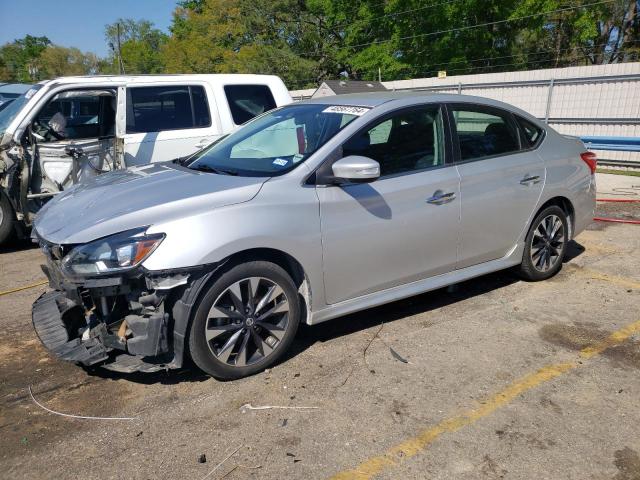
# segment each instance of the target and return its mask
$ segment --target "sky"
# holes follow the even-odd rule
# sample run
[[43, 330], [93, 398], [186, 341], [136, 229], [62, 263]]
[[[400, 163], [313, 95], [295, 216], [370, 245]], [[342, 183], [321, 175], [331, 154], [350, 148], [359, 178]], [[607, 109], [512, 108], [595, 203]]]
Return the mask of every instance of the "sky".
[[108, 53], [108, 47], [104, 38], [104, 26], [120, 18], [146, 19], [154, 23], [156, 27], [164, 31], [168, 30], [177, 1], [171, 0], [0, 0], [0, 45], [23, 37], [27, 34], [35, 36], [46, 36], [55, 44], [67, 47], [76, 47], [83, 51], [89, 51], [105, 57]]

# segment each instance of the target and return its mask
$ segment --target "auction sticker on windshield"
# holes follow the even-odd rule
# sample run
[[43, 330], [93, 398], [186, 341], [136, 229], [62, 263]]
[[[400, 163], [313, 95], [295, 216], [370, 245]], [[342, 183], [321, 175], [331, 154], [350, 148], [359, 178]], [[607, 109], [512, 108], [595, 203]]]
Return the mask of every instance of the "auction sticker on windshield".
[[371, 109], [367, 107], [349, 106], [331, 106], [322, 111], [325, 113], [332, 113], [347, 114], [351, 115], [360, 116], [368, 112]]

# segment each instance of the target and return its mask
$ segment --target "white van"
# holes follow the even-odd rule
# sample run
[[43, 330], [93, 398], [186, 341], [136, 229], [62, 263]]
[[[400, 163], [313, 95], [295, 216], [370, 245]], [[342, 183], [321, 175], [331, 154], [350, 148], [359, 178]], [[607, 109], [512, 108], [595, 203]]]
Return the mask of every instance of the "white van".
[[0, 112], [0, 245], [15, 231], [22, 235], [30, 225], [35, 214], [46, 201], [64, 189], [90, 176], [135, 165], [172, 160], [192, 154], [259, 114], [292, 101], [285, 84], [277, 76], [232, 74], [226, 75], [166, 75], [65, 77], [39, 83]]

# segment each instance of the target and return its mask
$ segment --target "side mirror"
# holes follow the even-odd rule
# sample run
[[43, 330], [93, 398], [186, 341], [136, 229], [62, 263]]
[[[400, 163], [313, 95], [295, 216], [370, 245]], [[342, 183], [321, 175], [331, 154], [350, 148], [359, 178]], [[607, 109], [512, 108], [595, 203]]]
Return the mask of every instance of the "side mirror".
[[362, 183], [372, 182], [380, 177], [380, 166], [378, 162], [368, 157], [354, 155], [350, 155], [339, 160], [333, 163], [332, 168], [334, 178], [339, 182]]

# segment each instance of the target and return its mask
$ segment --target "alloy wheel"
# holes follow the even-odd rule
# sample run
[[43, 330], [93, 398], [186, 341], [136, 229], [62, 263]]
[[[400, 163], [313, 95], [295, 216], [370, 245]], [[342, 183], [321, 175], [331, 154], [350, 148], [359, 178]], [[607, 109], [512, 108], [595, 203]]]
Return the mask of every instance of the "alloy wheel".
[[284, 337], [289, 320], [289, 300], [283, 289], [274, 281], [261, 277], [250, 277], [238, 281], [229, 286], [218, 297], [209, 311], [204, 332], [209, 349], [218, 360], [231, 366], [242, 367], [253, 364], [269, 356], [277, 347]]
[[540, 272], [546, 272], [553, 268], [561, 259], [561, 255], [564, 251], [565, 235], [563, 221], [556, 215], [552, 214], [543, 218], [535, 229], [532, 237], [530, 251], [531, 260], [534, 268]]

